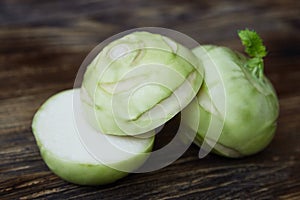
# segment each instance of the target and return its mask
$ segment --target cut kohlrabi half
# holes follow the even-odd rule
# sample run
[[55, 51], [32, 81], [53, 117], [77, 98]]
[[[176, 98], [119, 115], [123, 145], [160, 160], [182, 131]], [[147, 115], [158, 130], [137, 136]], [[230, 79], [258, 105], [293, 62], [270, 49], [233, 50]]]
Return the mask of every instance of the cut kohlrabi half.
[[165, 123], [173, 117], [189, 104], [195, 96], [201, 85], [203, 80], [203, 69], [201, 63], [195, 56], [190, 49], [163, 35], [142, 31], [138, 31], [129, 34], [112, 42], [105, 46], [89, 65], [84, 75], [81, 91], [81, 100], [82, 100], [87, 119], [91, 125], [105, 134], [118, 135], [138, 135], [154, 129]]
[[[111, 183], [127, 175], [129, 171], [132, 171], [139, 167], [146, 160], [148, 156], [147, 152], [151, 151], [154, 141], [154, 137], [144, 139], [124, 136], [124, 137], [115, 136], [102, 134], [91, 127], [85, 120], [82, 114], [76, 112], [81, 112], [80, 108], [75, 108], [73, 104], [73, 96], [79, 93], [79, 89], [74, 89], [61, 92], [48, 99], [40, 108], [35, 115], [32, 124], [32, 129], [43, 159], [49, 168], [58, 176], [65, 180], [76, 184], [85, 185], [99, 185]], [[80, 136], [86, 134], [79, 134], [78, 131], [82, 131], [91, 134], [93, 134], [97, 150], [102, 153], [105, 164], [88, 152], [88, 148]], [[110, 152], [108, 145], [114, 146], [125, 153], [121, 154]], [[127, 171], [116, 170], [124, 167]], [[80, 125], [80, 130], [78, 127], [78, 122]]]

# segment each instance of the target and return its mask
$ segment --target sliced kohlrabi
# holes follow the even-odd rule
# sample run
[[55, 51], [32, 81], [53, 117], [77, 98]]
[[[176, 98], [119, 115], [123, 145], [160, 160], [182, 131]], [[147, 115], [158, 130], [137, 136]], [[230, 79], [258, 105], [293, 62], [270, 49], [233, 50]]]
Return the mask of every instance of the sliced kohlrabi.
[[[35, 115], [32, 124], [32, 129], [42, 156], [45, 162], [51, 170], [61, 178], [70, 182], [82, 185], [100, 185], [113, 182], [127, 175], [129, 170], [137, 169], [146, 159], [148, 155], [143, 153], [151, 151], [153, 145], [154, 137], [144, 139], [125, 136], [124, 137], [108, 135], [105, 135], [94, 129], [85, 121], [82, 114], [75, 112], [81, 112], [80, 108], [75, 108], [73, 104], [73, 98], [74, 94], [79, 94], [79, 89], [74, 89], [61, 92], [48, 99], [40, 108]], [[89, 153], [88, 148], [82, 141], [80, 136], [85, 134], [79, 134], [78, 131], [82, 131], [87, 133], [91, 133], [97, 136], [95, 141], [98, 151], [102, 153], [105, 164], [101, 163], [101, 161]], [[125, 154], [115, 154], [107, 149], [108, 141], [113, 145], [116, 145], [120, 150], [125, 151]], [[123, 165], [127, 171], [116, 170], [115, 168], [122, 168]], [[80, 129], [77, 127], [80, 122]]]
[[81, 91], [81, 98], [86, 112], [86, 117], [91, 124], [97, 129], [106, 134], [119, 135], [134, 135], [141, 134], [154, 129], [165, 123], [183, 109], [194, 98], [202, 83], [203, 79], [203, 68], [201, 64], [191, 51], [187, 48], [173, 40], [165, 36], [148, 32], [134, 32], [108, 44], [95, 58], [90, 64], [85, 72]]

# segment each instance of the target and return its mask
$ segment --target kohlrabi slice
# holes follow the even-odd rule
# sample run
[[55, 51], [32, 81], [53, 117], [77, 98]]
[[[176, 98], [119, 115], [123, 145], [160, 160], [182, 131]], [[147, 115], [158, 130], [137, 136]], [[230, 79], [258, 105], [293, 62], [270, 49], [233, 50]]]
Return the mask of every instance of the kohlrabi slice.
[[148, 32], [134, 32], [108, 44], [95, 58], [90, 64], [85, 72], [82, 86], [81, 95], [87, 119], [95, 128], [106, 134], [119, 135], [134, 135], [141, 134], [154, 129], [165, 123], [183, 109], [194, 98], [202, 83], [203, 79], [203, 69], [201, 63], [189, 49], [169, 38], [165, 36]]
[[[238, 32], [242, 42], [246, 47], [246, 51], [251, 58], [249, 58], [226, 47], [207, 45], [197, 47], [193, 51], [198, 58], [202, 61], [205, 72], [204, 82], [197, 96], [198, 106], [188, 107], [185, 111], [187, 117], [186, 121], [193, 120], [196, 112], [200, 113], [199, 125], [195, 142], [198, 146], [203, 147], [208, 144], [217, 153], [229, 157], [241, 157], [257, 153], [266, 147], [272, 139], [276, 128], [276, 123], [279, 111], [278, 100], [275, 91], [270, 82], [263, 73], [263, 58], [266, 54], [266, 50], [259, 36], [254, 31], [246, 30]], [[220, 129], [216, 128], [220, 124]]]
[[[143, 139], [126, 136], [123, 137], [110, 135], [105, 135], [94, 129], [86, 122], [81, 113], [81, 108], [75, 108], [73, 101], [74, 95], [79, 96], [80, 89], [74, 89], [65, 91], [55, 95], [47, 100], [35, 114], [32, 124], [32, 129], [42, 156], [45, 162], [51, 170], [61, 178], [70, 182], [82, 185], [100, 185], [113, 182], [127, 175], [128, 171], [136, 169], [147, 159], [147, 154], [143, 153], [151, 151], [153, 145], [154, 137], [147, 138]], [[102, 154], [105, 164], [89, 153], [88, 148], [81, 140], [83, 139], [79, 137], [86, 134], [79, 134], [78, 130], [94, 135], [96, 147]], [[112, 145], [126, 153], [122, 154], [111, 152], [107, 145]], [[116, 170], [124, 166], [125, 171]]]

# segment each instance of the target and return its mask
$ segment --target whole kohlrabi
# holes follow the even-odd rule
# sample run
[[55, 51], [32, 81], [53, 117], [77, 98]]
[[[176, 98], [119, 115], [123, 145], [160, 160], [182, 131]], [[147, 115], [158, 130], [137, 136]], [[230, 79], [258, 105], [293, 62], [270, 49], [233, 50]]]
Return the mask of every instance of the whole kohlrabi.
[[[196, 138], [195, 142], [198, 146], [207, 145], [211, 147], [215, 153], [230, 157], [241, 157], [253, 154], [258, 152], [265, 148], [270, 142], [273, 137], [276, 127], [276, 122], [279, 111], [278, 100], [275, 91], [263, 72], [263, 57], [266, 56], [266, 50], [259, 36], [253, 31], [247, 29], [239, 32], [239, 36], [243, 44], [246, 48], [245, 51], [251, 58], [245, 56], [226, 47], [207, 45], [197, 47], [193, 51], [198, 58], [202, 61], [205, 72], [204, 82], [197, 96], [198, 104], [189, 106], [184, 110], [189, 116], [184, 120], [188, 123], [199, 115], [199, 125]], [[217, 126], [221, 127], [218, 130]]]
[[162, 35], [145, 32], [134, 32], [110, 43], [100, 52], [90, 64], [85, 73], [81, 91], [81, 97], [86, 113], [87, 118], [92, 125], [97, 129], [106, 134], [119, 135], [135, 135], [144, 133], [153, 129], [163, 124], [179, 112], [194, 98], [202, 83], [203, 79], [203, 69], [193, 52], [182, 45], [167, 37]]

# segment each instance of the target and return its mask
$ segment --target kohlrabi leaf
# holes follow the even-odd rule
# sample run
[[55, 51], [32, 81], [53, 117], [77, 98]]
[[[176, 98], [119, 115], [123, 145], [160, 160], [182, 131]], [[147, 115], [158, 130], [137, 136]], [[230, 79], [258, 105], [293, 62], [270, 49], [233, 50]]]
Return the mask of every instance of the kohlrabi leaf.
[[245, 47], [245, 52], [251, 57], [246, 64], [246, 67], [251, 70], [252, 74], [256, 77], [260, 79], [262, 79], [263, 75], [263, 69], [264, 67], [262, 58], [266, 56], [267, 54], [266, 48], [263, 44], [263, 42], [261, 38], [255, 31], [247, 29], [243, 30], [238, 31], [238, 35], [240, 38], [242, 43]]
[[263, 44], [262, 40], [258, 34], [254, 31], [252, 30], [247, 29], [243, 30], [237, 31], [242, 43], [245, 47], [245, 51], [249, 56], [254, 57], [258, 57], [262, 58], [266, 56], [267, 55], [266, 48]]

